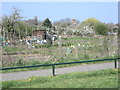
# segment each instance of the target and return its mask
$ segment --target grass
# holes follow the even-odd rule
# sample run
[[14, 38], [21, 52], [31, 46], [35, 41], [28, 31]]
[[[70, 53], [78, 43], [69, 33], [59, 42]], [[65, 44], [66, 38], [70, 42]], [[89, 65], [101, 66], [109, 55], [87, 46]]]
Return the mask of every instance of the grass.
[[[50, 60], [48, 61], [43, 61], [45, 62], [41, 61], [33, 60], [28, 63], [25, 64], [23, 60], [21, 59], [20, 59], [12, 65], [15, 65], [13, 66], [8, 66], [11, 67], [26, 66], [36, 65], [49, 64], [60, 63], [64, 63], [65, 61], [70, 62], [79, 61], [83, 61], [90, 60], [90, 59], [86, 59], [87, 58], [88, 58], [87, 56], [86, 58], [81, 60], [80, 59], [68, 58], [61, 58], [61, 60], [56, 62], [54, 62]], [[47, 69], [51, 69], [51, 66], [46, 66], [48, 67], [40, 67], [28, 68], [18, 69], [4, 70], [0, 72], [1, 73], [17, 72], [24, 71], [40, 70]], [[103, 63], [110, 62], [114, 62], [112, 61], [100, 61], [98, 62], [94, 62], [80, 63], [73, 64], [59, 65], [55, 67], [60, 68], [73, 66], [80, 65], [85, 64], [83, 65], [88, 64]], [[105, 57], [103, 58], [96, 58], [99, 59], [114, 58], [117, 58], [115, 57]], [[92, 60], [97, 60], [95, 59], [91, 59]], [[6, 68], [5, 66], [4, 68]]]
[[106, 70], [93, 71], [87, 72], [78, 72], [70, 73], [66, 74], [53, 77], [53, 76], [36, 77], [31, 77], [27, 79], [14, 81], [6, 81], [2, 82], [2, 88], [14, 88], [12, 87], [17, 88], [118, 88], [118, 70], [116, 69], [108, 69]]
[[20, 51], [21, 52], [25, 49], [18, 47], [6, 47], [2, 49], [6, 50], [4, 51], [11, 52], [17, 52]]
[[71, 37], [67, 38], [61, 38], [64, 40], [92, 40], [90, 39], [94, 40], [97, 40], [97, 38], [88, 37], [90, 38], [86, 37]]

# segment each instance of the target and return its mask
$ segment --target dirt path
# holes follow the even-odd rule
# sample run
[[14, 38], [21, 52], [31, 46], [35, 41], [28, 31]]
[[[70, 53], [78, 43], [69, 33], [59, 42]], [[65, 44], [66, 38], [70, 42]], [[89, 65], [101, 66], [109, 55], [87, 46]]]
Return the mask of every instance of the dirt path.
[[[107, 63], [103, 63], [93, 64], [81, 65], [68, 67], [60, 68], [56, 68], [55, 71], [56, 76], [57, 75], [73, 72], [84, 72], [98, 70], [107, 69], [114, 68], [114, 63], [113, 62], [109, 62]], [[49, 69], [45, 70], [41, 70], [27, 71], [18, 72], [8, 73], [0, 73], [0, 77], [3, 77], [1, 78], [0, 79], [0, 81], [2, 81], [15, 80], [26, 79], [32, 76], [47, 76], [52, 75], [52, 69]]]

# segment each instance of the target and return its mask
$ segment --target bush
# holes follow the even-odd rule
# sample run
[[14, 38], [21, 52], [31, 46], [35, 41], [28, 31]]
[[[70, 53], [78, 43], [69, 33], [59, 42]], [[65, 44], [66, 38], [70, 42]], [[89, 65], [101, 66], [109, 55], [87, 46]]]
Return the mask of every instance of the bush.
[[107, 26], [103, 23], [98, 23], [95, 28], [97, 34], [103, 35], [107, 35], [108, 30]]

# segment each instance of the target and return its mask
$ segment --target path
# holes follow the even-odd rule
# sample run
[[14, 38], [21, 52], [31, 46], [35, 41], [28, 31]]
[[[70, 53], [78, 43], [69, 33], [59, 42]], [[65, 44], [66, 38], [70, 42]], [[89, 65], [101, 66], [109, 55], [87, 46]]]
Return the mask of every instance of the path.
[[[80, 65], [68, 67], [60, 68], [56, 68], [55, 71], [56, 76], [57, 75], [73, 72], [82, 72], [91, 71], [98, 70], [107, 69], [114, 68], [114, 63], [113, 62], [110, 62], [106, 63], [102, 63], [92, 64]], [[1, 81], [15, 80], [26, 79], [32, 76], [47, 76], [52, 75], [52, 69], [49, 69], [45, 70], [41, 70], [27, 71], [18, 72], [6, 73], [0, 73], [0, 75], [2, 78], [0, 80]]]

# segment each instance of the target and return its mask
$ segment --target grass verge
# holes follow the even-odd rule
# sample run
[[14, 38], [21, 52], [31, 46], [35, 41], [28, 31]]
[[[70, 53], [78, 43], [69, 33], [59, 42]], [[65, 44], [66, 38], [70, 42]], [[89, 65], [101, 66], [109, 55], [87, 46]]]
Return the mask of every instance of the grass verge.
[[[40, 67], [28, 68], [16, 69], [6, 70], [0, 71], [0, 73], [5, 73], [14, 72], [27, 71], [38, 70], [49, 69], [53, 68], [50, 66], [46, 66], [44, 67]], [[29, 64], [27, 65], [23, 65], [26, 66], [39, 65], [45, 64], [49, 64], [60, 63], [64, 63], [65, 61], [69, 62], [82, 61], [87, 61], [85, 60], [81, 60], [77, 59], [79, 60], [75, 59], [77, 60], [73, 59], [68, 59], [70, 60], [62, 60], [58, 62], [49, 61], [47, 62], [42, 62], [34, 60]], [[83, 65], [88, 64], [92, 64], [101, 63], [114, 62], [113, 60], [111, 61], [105, 61], [93, 62], [81, 63], [71, 64], [57, 65], [57, 68], [70, 67], [71, 66], [81, 65], [85, 64]], [[99, 59], [112, 58], [118, 58], [116, 57], [106, 57], [102, 58], [97, 58]], [[90, 59], [93, 60], [97, 60], [95, 59]], [[12, 66], [15, 67], [19, 67], [17, 66]], [[54, 63], [51, 63], [52, 62]]]
[[118, 88], [118, 70], [116, 69], [108, 69], [104, 70], [95, 71], [85, 72], [80, 72], [70, 73], [66, 74], [53, 77], [52, 76], [36, 77], [31, 77], [27, 79], [14, 81], [6, 81], [2, 82], [2, 88]]

